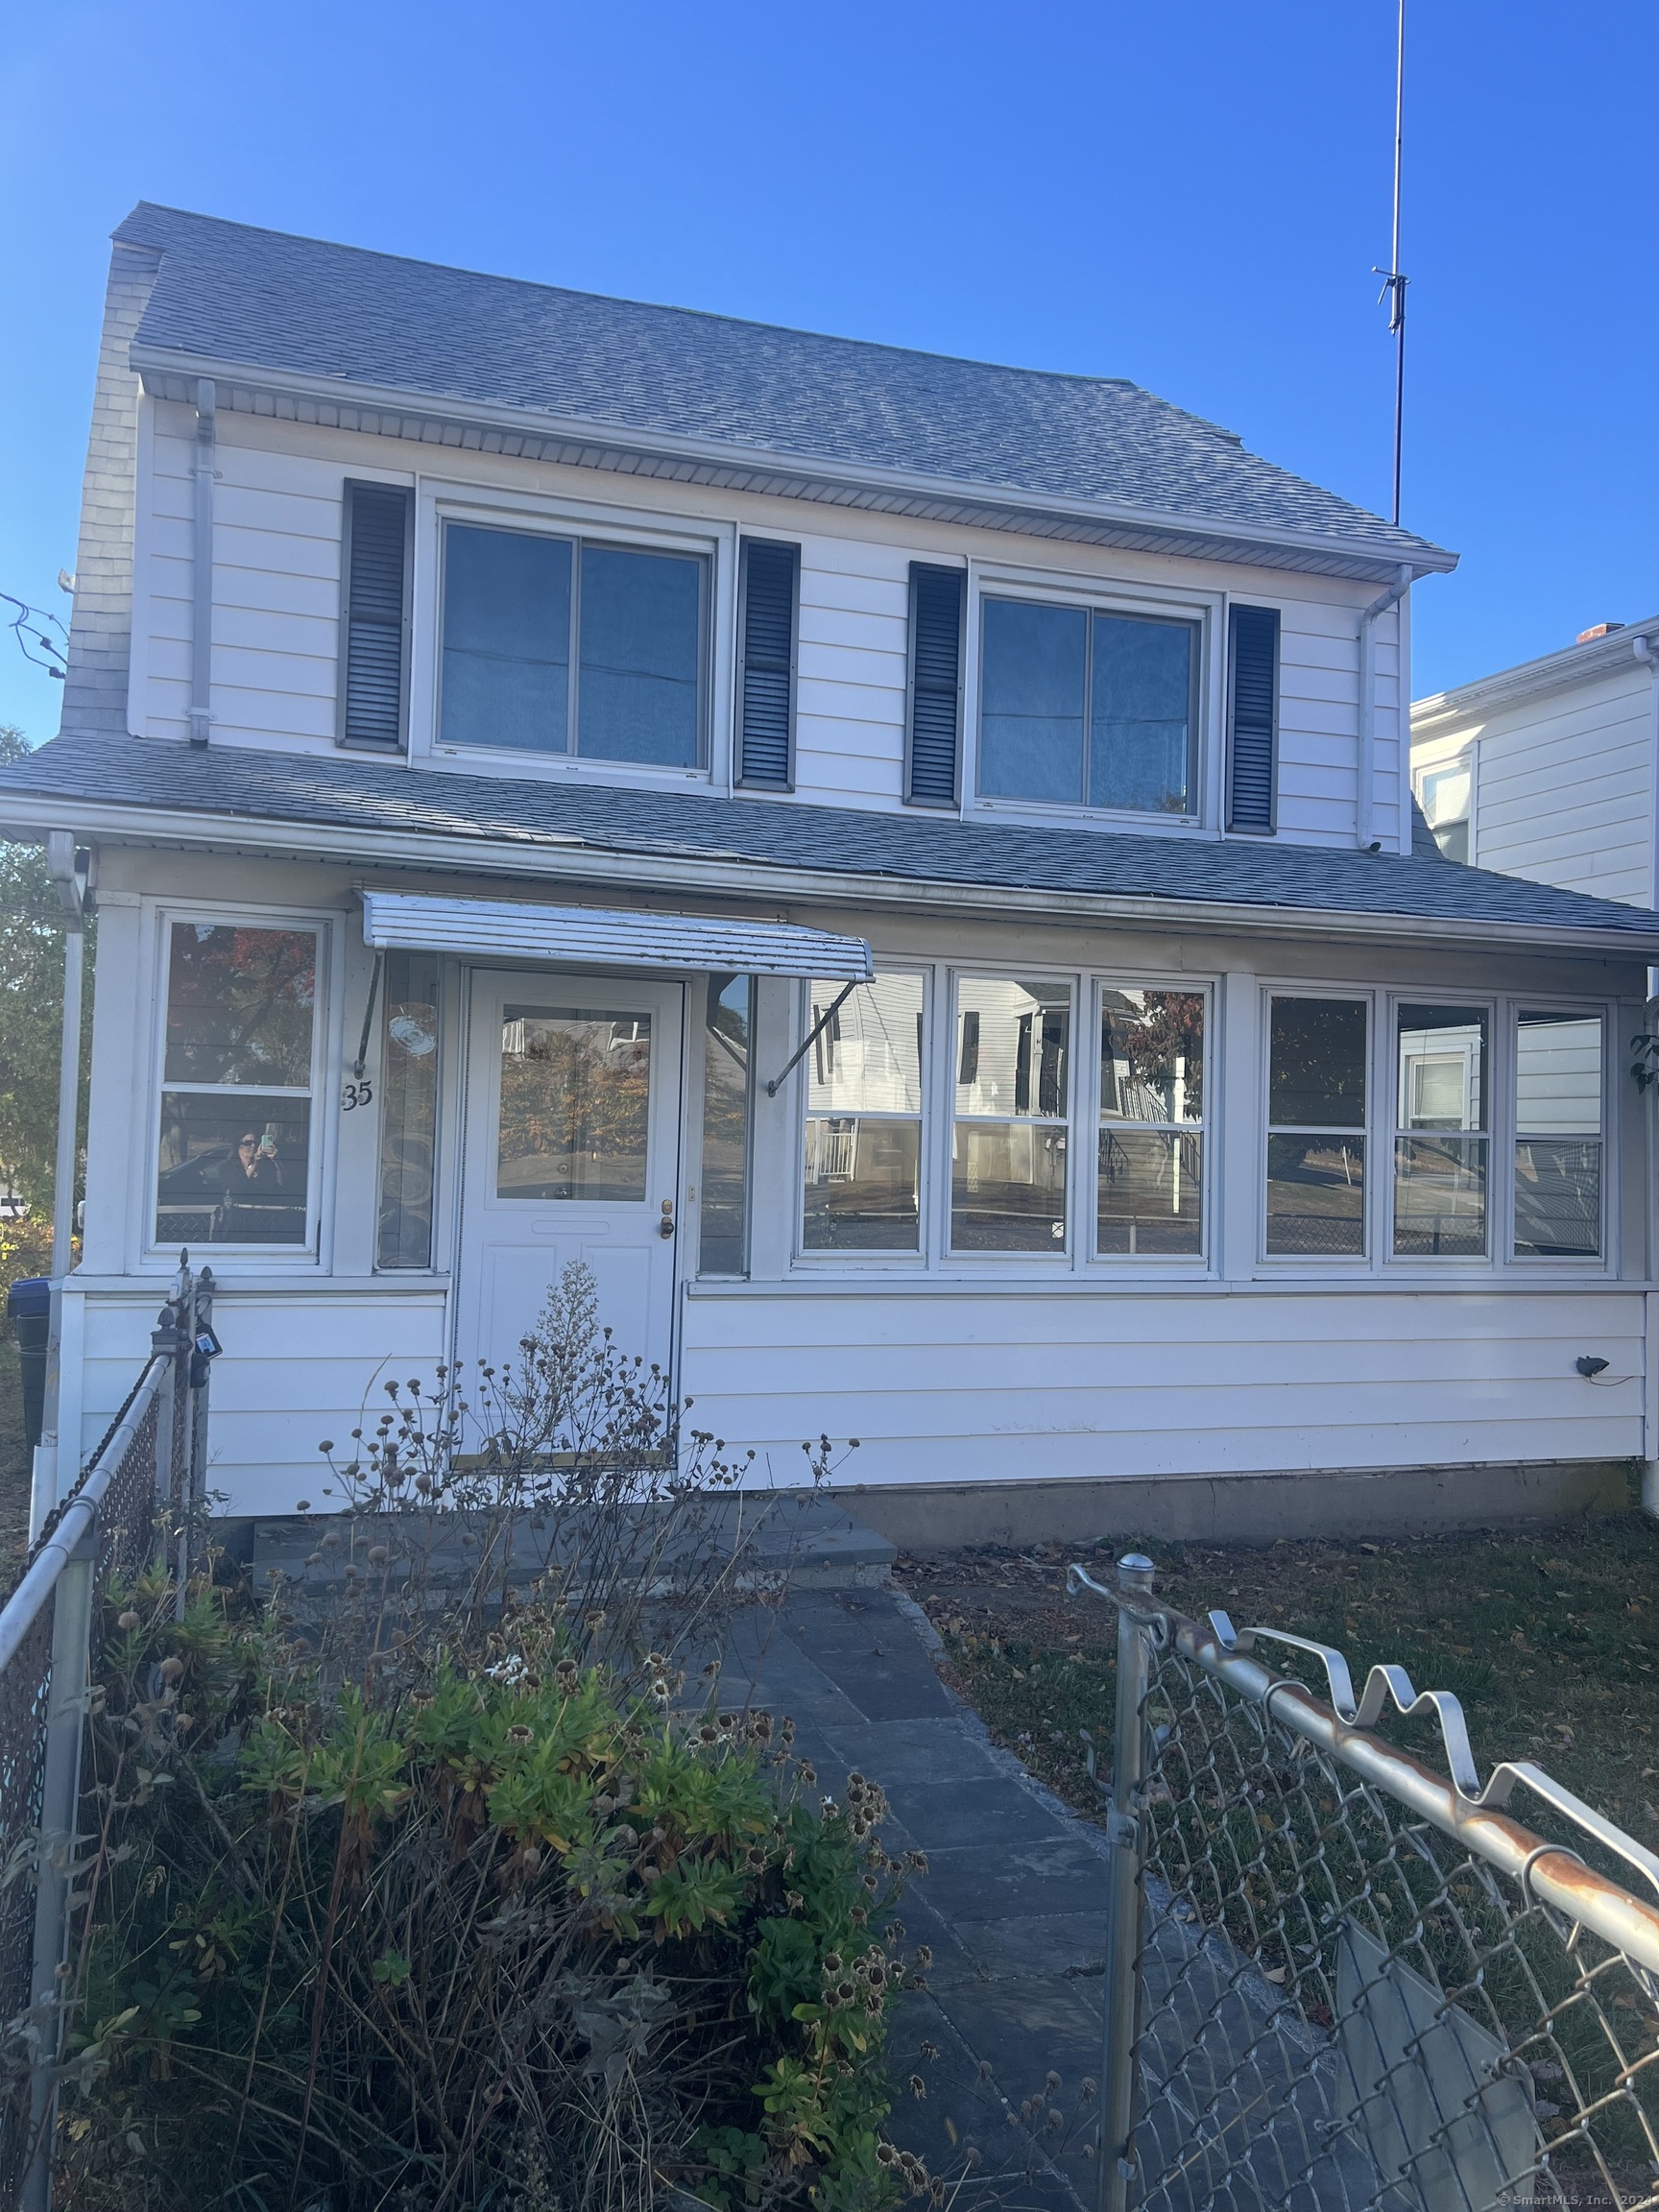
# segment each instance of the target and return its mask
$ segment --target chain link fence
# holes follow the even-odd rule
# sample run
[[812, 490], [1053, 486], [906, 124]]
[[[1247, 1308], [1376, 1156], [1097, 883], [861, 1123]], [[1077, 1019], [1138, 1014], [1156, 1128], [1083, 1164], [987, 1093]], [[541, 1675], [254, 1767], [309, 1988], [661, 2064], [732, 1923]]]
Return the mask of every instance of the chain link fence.
[[[1118, 1680], [1098, 2201], [1102, 2212], [1484, 2212], [1501, 2205], [1659, 2209], [1659, 1860], [1530, 1763], [1501, 1766], [1481, 1788], [1455, 1697], [1416, 1691], [1401, 1668], [1375, 1668], [1358, 1697], [1341, 1653], [1274, 1630], [1235, 1628], [1221, 1612], [1194, 1623], [1157, 1602], [1150, 1562], [1131, 1554], [1109, 1588], [1074, 1565], [1068, 1582], [1118, 1607]], [[1387, 1743], [1375, 1727], [1387, 1709], [1436, 1719], [1448, 1774]], [[1523, 1792], [1533, 1827], [1507, 1810]]]
[[0, 2202], [46, 2212], [50, 2201], [50, 2152], [79, 1793], [82, 1732], [105, 1590], [113, 1576], [129, 1577], [160, 1553], [177, 1572], [181, 1606], [191, 1527], [205, 1492], [207, 1366], [218, 1346], [212, 1328], [213, 1276], [192, 1274], [185, 1257], [173, 1296], [160, 1312], [150, 1358], [69, 1495], [53, 1510], [31, 1550], [21, 1579], [0, 1612]]

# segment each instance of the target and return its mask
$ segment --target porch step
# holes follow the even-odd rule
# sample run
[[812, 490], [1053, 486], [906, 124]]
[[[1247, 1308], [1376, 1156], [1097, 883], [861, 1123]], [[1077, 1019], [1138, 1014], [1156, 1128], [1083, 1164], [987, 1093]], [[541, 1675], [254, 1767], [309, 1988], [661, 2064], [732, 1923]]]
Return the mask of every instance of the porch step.
[[[707, 1541], [736, 1560], [736, 1586], [754, 1592], [782, 1582], [800, 1589], [872, 1588], [887, 1584], [897, 1546], [859, 1523], [830, 1495], [793, 1492], [741, 1493], [713, 1500], [697, 1530], [664, 1549], [659, 1545], [650, 1512], [637, 1514], [625, 1541], [637, 1549], [642, 1572], [671, 1565], [675, 1551]], [[249, 1556], [255, 1591], [264, 1591], [274, 1574], [301, 1592], [345, 1581], [348, 1564], [363, 1575], [370, 1548], [385, 1543], [391, 1555], [384, 1571], [400, 1580], [421, 1566], [434, 1589], [451, 1588], [474, 1575], [490, 1524], [483, 1512], [273, 1517], [253, 1522]], [[510, 1558], [502, 1562], [509, 1582], [535, 1575], [549, 1556], [548, 1530], [527, 1519], [512, 1530]], [[579, 1559], [586, 1546], [582, 1514], [570, 1514], [552, 1548], [560, 1557]], [[335, 1547], [324, 1543], [330, 1532], [342, 1539]]]

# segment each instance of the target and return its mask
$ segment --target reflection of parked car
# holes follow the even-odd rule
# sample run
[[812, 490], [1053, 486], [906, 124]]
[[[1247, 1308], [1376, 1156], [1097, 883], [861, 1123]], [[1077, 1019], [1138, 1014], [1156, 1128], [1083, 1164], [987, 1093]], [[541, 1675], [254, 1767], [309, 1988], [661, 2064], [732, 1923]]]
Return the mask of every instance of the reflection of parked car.
[[305, 1191], [285, 1189], [286, 1174], [276, 1159], [258, 1163], [252, 1174], [246, 1174], [240, 1163], [238, 1144], [212, 1145], [177, 1166], [159, 1170], [156, 1235], [159, 1241], [304, 1243], [306, 1225]]
[[28, 1201], [19, 1193], [10, 1190], [0, 1191], [0, 1220], [19, 1220], [25, 1218], [30, 1211]]

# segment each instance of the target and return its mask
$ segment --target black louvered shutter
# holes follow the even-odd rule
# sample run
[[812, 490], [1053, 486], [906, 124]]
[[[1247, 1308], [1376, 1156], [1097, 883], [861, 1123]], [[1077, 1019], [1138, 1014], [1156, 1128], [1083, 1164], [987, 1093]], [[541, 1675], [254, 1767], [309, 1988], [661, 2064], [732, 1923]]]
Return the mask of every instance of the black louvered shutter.
[[345, 576], [339, 741], [349, 745], [399, 748], [404, 734], [406, 583], [411, 495], [406, 490], [349, 482], [345, 489]]
[[961, 718], [965, 570], [913, 562], [910, 571], [909, 620], [910, 653], [904, 795], [907, 804], [950, 807], [957, 805]]
[[1269, 835], [1276, 828], [1276, 753], [1280, 617], [1278, 610], [1235, 605], [1229, 613], [1229, 724], [1228, 829]]
[[792, 787], [799, 547], [770, 541], [745, 541], [741, 551], [740, 729], [738, 781], [742, 786], [785, 790]]

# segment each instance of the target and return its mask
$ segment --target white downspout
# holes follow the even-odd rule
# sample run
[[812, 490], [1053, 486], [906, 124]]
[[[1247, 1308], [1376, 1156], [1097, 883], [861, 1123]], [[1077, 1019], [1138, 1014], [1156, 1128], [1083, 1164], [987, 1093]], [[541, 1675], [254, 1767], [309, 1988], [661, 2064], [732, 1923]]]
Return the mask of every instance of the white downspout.
[[[1357, 845], [1362, 850], [1376, 850], [1373, 822], [1376, 745], [1373, 658], [1374, 625], [1379, 617], [1401, 601], [1413, 580], [1409, 565], [1400, 566], [1395, 583], [1361, 613], [1358, 631], [1358, 784], [1357, 798]], [[1398, 687], [1401, 693], [1399, 711], [1403, 717], [1409, 712], [1403, 695], [1407, 687], [1406, 670], [1401, 667]]]
[[[1654, 1326], [1659, 1316], [1659, 1297], [1649, 1294], [1644, 1301], [1647, 1321], [1646, 1335], [1646, 1431], [1640, 1499], [1647, 1512], [1659, 1517], [1659, 1374], [1655, 1374], [1655, 1361], [1659, 1357], [1659, 1338]], [[1633, 655], [1649, 672], [1651, 708], [1648, 885], [1648, 905], [1659, 909], [1659, 642], [1646, 634], [1632, 638]], [[1648, 1103], [1648, 1131], [1650, 1161], [1654, 1150], [1659, 1118]], [[1650, 1003], [1659, 993], [1659, 970], [1647, 969], [1647, 991]], [[1651, 1242], [1659, 1243], [1650, 1186], [1648, 1234]]]
[[214, 487], [216, 471], [216, 390], [212, 380], [206, 377], [197, 381], [197, 423], [194, 465], [193, 539], [193, 606], [190, 697], [188, 711], [189, 742], [193, 747], [205, 747], [209, 741], [211, 715], [211, 640], [213, 593]]

